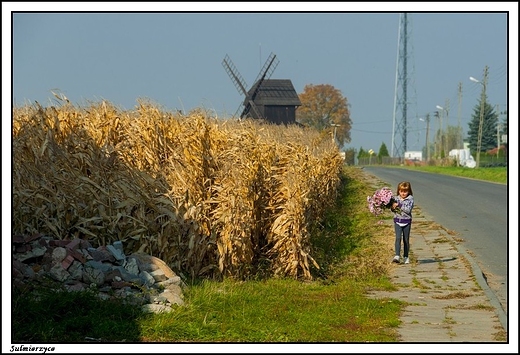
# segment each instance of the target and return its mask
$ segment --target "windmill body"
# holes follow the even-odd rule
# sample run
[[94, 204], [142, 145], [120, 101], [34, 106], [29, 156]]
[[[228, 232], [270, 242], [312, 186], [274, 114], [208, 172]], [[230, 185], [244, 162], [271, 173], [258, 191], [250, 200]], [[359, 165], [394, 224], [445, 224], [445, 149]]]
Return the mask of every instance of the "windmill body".
[[227, 55], [223, 60], [222, 64], [238, 91], [245, 97], [238, 110], [236, 116], [240, 113], [240, 119], [250, 118], [255, 119], [262, 119], [272, 123], [281, 124], [292, 124], [296, 123], [295, 115], [297, 107], [302, 105], [290, 79], [270, 79], [271, 76], [278, 63], [277, 56], [271, 53], [257, 77], [252, 87], [248, 91], [245, 81]]

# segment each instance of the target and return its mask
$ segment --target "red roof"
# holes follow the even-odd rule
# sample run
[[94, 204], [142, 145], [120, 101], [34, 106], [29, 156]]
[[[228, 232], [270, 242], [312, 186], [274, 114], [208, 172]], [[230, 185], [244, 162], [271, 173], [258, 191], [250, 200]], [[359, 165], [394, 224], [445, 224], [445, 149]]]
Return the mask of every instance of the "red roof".
[[497, 154], [497, 150], [500, 149], [500, 150], [504, 150], [506, 149], [504, 145], [501, 145], [500, 148], [496, 148], [496, 147], [492, 149], [487, 151], [486, 153], [490, 155], [494, 155]]

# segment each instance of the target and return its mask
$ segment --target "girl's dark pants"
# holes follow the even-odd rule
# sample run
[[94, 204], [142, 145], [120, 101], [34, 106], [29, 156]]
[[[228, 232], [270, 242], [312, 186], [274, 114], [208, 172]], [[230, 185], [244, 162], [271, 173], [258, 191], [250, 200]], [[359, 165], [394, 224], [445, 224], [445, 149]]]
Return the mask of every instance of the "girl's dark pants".
[[395, 223], [394, 223], [396, 239], [395, 240], [395, 255], [400, 255], [401, 245], [401, 239], [403, 240], [404, 248], [403, 258], [407, 258], [409, 256], [409, 252], [410, 246], [409, 241], [410, 237], [411, 223], [408, 224], [404, 226], [400, 226], [399, 224]]

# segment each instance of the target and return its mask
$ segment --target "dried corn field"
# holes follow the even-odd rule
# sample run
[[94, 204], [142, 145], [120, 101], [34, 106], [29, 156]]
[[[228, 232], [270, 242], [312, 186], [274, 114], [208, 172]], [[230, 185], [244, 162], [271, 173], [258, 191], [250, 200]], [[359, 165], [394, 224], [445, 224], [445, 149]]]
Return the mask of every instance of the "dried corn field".
[[123, 111], [105, 101], [78, 108], [68, 103], [62, 106], [42, 107], [37, 104], [13, 108], [12, 143], [13, 168], [12, 181], [12, 234], [41, 233], [57, 239], [85, 238], [95, 245], [105, 245], [120, 239], [128, 252], [142, 251], [163, 259], [174, 269], [192, 277], [232, 278], [246, 278], [262, 270], [270, 275], [312, 279], [311, 269], [318, 266], [313, 259], [309, 241], [312, 228], [319, 222], [328, 206], [335, 200], [343, 160], [330, 138], [310, 129], [269, 125], [254, 121], [218, 120], [199, 112], [184, 116], [165, 111], [154, 104], [140, 100], [135, 110]]

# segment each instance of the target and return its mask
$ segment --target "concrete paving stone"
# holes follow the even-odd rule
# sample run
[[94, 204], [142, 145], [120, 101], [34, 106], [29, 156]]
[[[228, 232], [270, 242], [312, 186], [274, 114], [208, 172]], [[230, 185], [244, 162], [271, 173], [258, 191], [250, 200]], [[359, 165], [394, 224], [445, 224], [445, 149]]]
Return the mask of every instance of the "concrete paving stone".
[[415, 223], [410, 250], [411, 263], [407, 265], [403, 264], [394, 264], [390, 267], [389, 276], [393, 284], [398, 288], [394, 291], [371, 291], [367, 296], [374, 299], [397, 299], [406, 303], [400, 318], [401, 323], [398, 329], [400, 337], [399, 342], [446, 343], [489, 342], [503, 342], [507, 335], [488, 296], [478, 284], [467, 262], [452, 243], [452, 238], [442, 230], [428, 230], [428, 220], [420, 224]]
[[498, 330], [493, 331], [491, 332], [487, 331], [487, 327], [477, 324], [451, 324], [449, 327], [450, 336], [458, 341], [463, 342], [501, 342], [501, 335]]
[[449, 309], [447, 312], [447, 316], [458, 324], [471, 325], [475, 325], [475, 327], [479, 327], [480, 329], [488, 327], [494, 328], [497, 327], [501, 327], [498, 319], [494, 313], [492, 309], [477, 310], [469, 309]]
[[446, 342], [451, 340], [446, 329], [442, 325], [436, 324], [427, 325], [421, 324], [414, 324], [416, 325], [399, 327], [400, 341], [409, 343], [410, 342], [425, 342], [429, 343], [434, 342]]
[[441, 320], [443, 320], [445, 316], [444, 310], [434, 309], [427, 307], [423, 306], [419, 309], [420, 306], [409, 306], [403, 313], [400, 321], [404, 324], [408, 324], [412, 325], [417, 324], [443, 324]]

